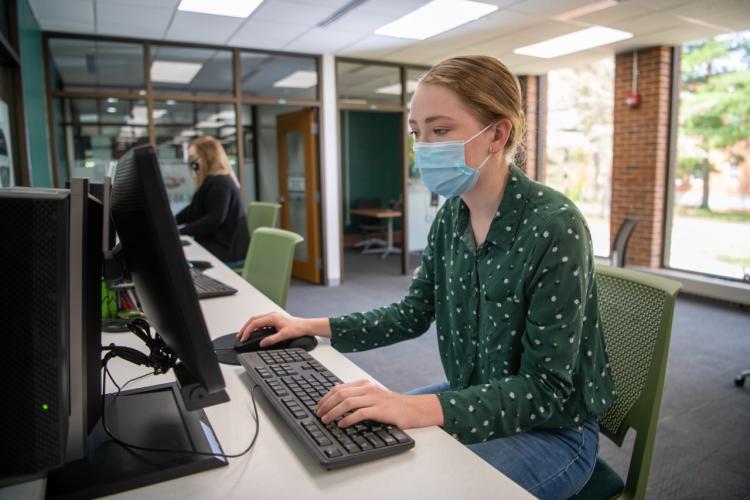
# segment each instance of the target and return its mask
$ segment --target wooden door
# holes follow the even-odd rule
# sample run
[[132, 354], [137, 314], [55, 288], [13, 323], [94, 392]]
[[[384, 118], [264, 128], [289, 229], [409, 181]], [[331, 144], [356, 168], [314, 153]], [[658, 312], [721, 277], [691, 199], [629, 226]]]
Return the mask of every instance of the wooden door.
[[277, 115], [277, 136], [279, 167], [279, 180], [281, 211], [281, 227], [301, 235], [305, 240], [296, 247], [292, 276], [314, 283], [321, 283], [321, 261], [319, 215], [320, 194], [318, 190], [317, 146], [317, 127], [315, 113], [311, 108], [298, 111]]

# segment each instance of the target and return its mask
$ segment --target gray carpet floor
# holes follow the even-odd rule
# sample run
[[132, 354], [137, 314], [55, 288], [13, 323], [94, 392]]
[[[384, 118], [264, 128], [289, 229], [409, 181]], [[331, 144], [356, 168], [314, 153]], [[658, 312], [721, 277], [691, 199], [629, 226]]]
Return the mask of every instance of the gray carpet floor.
[[[651, 499], [750, 499], [750, 380], [745, 388], [736, 388], [732, 380], [742, 369], [750, 369], [750, 311], [735, 306], [683, 295], [678, 301], [674, 322], [665, 384], [647, 494]], [[400, 256], [392, 256], [385, 260], [348, 251], [345, 255], [345, 274], [342, 286], [327, 288], [294, 281], [290, 290], [287, 310], [292, 314], [305, 317], [332, 316], [366, 310], [400, 300], [408, 288], [410, 277], [400, 275]], [[417, 339], [362, 353], [346, 354], [350, 359], [392, 390], [401, 392], [445, 379], [438, 355], [434, 324], [427, 333]], [[634, 436], [632, 431], [620, 449], [603, 436], [600, 442], [600, 454], [622, 477], [626, 477]]]

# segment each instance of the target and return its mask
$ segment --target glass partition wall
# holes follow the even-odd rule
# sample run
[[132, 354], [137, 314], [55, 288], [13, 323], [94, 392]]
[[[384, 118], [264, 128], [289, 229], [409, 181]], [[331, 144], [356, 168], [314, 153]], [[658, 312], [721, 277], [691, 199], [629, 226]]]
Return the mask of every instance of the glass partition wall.
[[[100, 181], [130, 147], [143, 143], [153, 144], [159, 156], [173, 209], [189, 202], [193, 187], [186, 164], [188, 144], [199, 135], [212, 135], [222, 143], [242, 185], [243, 195], [248, 202], [260, 198], [257, 133], [254, 128], [255, 108], [262, 105], [289, 106], [289, 110], [319, 107], [318, 78], [319, 59], [313, 56], [200, 45], [54, 33], [44, 35], [46, 53], [53, 156], [56, 171], [63, 173], [57, 184], [61, 186], [70, 175], [84, 176]], [[264, 194], [275, 202], [279, 194], [269, 192]]]
[[[195, 188], [187, 163], [187, 151], [191, 140], [202, 135], [212, 135], [221, 142], [240, 181], [245, 203], [257, 200], [284, 203], [280, 184], [279, 135], [276, 129], [278, 118], [305, 111], [311, 133], [306, 139], [312, 153], [306, 157], [308, 167], [317, 169], [317, 126], [319, 102], [319, 58], [315, 56], [181, 43], [54, 33], [45, 33], [44, 40], [54, 168], [59, 173], [57, 185], [61, 187], [70, 176], [84, 176], [96, 181], [108, 174], [122, 155], [132, 146], [148, 143], [154, 146], [159, 159], [172, 210], [176, 211], [190, 202]], [[319, 186], [310, 184], [303, 187], [313, 200]], [[319, 281], [320, 272], [307, 274], [311, 281]]]

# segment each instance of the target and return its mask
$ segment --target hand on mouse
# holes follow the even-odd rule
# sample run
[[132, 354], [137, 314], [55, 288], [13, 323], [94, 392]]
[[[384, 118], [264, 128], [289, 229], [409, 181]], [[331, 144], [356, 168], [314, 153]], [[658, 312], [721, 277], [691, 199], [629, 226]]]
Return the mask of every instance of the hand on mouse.
[[241, 342], [245, 342], [255, 330], [267, 327], [274, 327], [278, 332], [269, 336], [260, 342], [260, 347], [267, 347], [284, 340], [292, 339], [308, 335], [313, 336], [317, 335], [327, 337], [331, 336], [330, 324], [328, 318], [300, 318], [281, 314], [277, 312], [273, 312], [251, 317], [250, 317], [238, 332], [237, 337]]

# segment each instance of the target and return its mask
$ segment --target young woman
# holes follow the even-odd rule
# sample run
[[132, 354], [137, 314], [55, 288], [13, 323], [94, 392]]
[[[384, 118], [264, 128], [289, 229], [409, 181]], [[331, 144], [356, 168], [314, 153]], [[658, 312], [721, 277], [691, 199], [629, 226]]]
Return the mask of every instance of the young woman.
[[598, 448], [597, 416], [611, 405], [614, 395], [599, 318], [592, 246], [586, 222], [573, 203], [561, 194], [529, 179], [519, 167], [509, 164], [525, 129], [518, 81], [502, 63], [490, 57], [474, 56], [449, 59], [433, 67], [421, 80], [413, 96], [409, 122], [414, 135], [416, 164], [428, 189], [449, 197], [432, 224], [420, 268], [402, 302], [367, 312], [332, 318], [304, 319], [272, 313], [249, 319], [238, 334], [244, 340], [254, 329], [269, 325], [279, 330], [262, 345], [304, 335], [331, 336], [333, 346], [342, 351], [360, 351], [418, 337], [436, 320], [439, 350], [448, 381], [401, 396], [365, 381], [339, 384], [318, 402], [317, 413], [325, 423], [343, 416], [338, 425], [345, 427], [367, 418], [408, 428], [438, 425], [505, 474], [539, 498], [566, 498], [580, 491], [593, 472]]
[[249, 239], [245, 218], [245, 211], [239, 188], [239, 183], [230, 165], [223, 147], [219, 141], [209, 136], [203, 136], [193, 140], [188, 149], [190, 169], [196, 184], [196, 190], [190, 204], [176, 215], [177, 224], [184, 224], [180, 231], [181, 234], [194, 236], [197, 241], [221, 260], [231, 262], [244, 259]]

